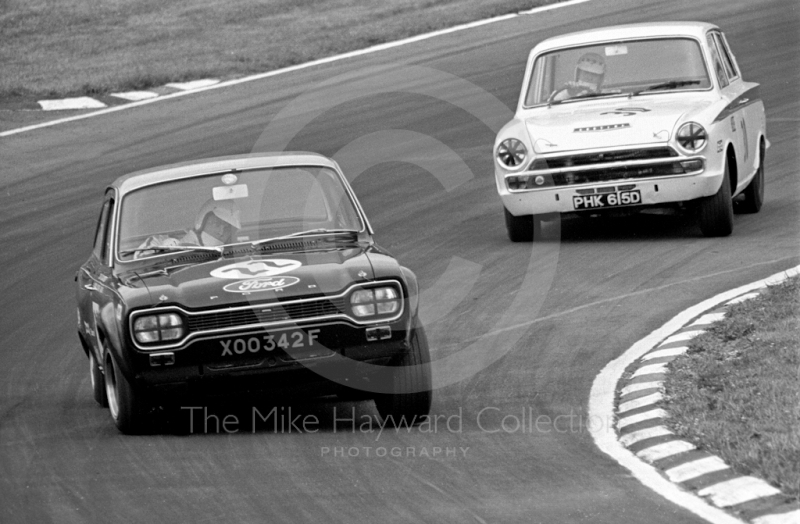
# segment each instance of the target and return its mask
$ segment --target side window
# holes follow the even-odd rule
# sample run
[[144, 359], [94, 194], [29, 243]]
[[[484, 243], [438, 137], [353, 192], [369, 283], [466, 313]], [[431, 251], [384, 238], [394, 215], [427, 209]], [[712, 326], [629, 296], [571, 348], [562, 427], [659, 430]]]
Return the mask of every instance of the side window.
[[100, 215], [95, 236], [93, 252], [96, 257], [101, 261], [105, 263], [110, 250], [110, 240], [111, 238], [109, 225], [113, 209], [113, 199], [107, 199], [104, 203]]
[[726, 87], [729, 83], [718, 49], [716, 42], [713, 36], [709, 33], [707, 36], [707, 42], [711, 57], [713, 68], [721, 88]]
[[719, 33], [715, 33], [714, 36], [718, 43], [719, 49], [728, 75], [731, 80], [739, 76], [734, 59], [726, 40], [723, 34]]

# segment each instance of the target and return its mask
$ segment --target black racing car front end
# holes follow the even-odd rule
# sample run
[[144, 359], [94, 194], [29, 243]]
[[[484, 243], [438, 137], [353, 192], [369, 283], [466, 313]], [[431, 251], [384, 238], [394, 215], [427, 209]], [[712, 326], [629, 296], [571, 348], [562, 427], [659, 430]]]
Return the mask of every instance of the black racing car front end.
[[335, 295], [192, 310], [176, 305], [160, 305], [131, 312], [127, 326], [129, 379], [136, 390], [154, 401], [175, 400], [188, 397], [264, 393], [272, 396], [316, 396], [334, 394], [347, 390], [363, 391], [366, 397], [390, 387], [381, 377], [386, 368], [401, 359], [410, 346], [413, 310], [408, 303], [408, 292], [398, 279], [355, 284]]

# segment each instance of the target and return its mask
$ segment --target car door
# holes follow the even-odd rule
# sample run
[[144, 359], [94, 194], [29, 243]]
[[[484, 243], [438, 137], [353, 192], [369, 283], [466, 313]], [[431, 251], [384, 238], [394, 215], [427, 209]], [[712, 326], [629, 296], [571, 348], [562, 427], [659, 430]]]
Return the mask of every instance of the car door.
[[746, 83], [742, 80], [737, 66], [721, 32], [712, 30], [709, 34], [709, 45], [712, 49], [718, 78], [724, 76], [726, 85], [721, 89], [723, 96], [727, 99], [729, 104], [726, 115], [736, 153], [738, 180], [737, 188], [731, 188], [735, 193], [742, 189], [748, 178], [753, 172], [756, 160], [755, 147], [757, 138], [755, 126], [748, 125], [754, 122], [752, 115], [757, 106], [753, 103], [757, 97], [753, 96], [752, 91], [754, 85]]
[[716, 36], [724, 62], [736, 74], [736, 81], [742, 85], [742, 94], [738, 97], [737, 107], [741, 109], [740, 121], [742, 132], [741, 141], [746, 147], [746, 160], [744, 164], [745, 170], [739, 172], [739, 181], [742, 190], [746, 186], [746, 179], [752, 174], [758, 166], [759, 133], [761, 124], [762, 105], [760, 101], [759, 85], [755, 83], [745, 82], [742, 77], [734, 56], [731, 51], [724, 33], [719, 32]]
[[78, 274], [79, 296], [79, 305], [86, 341], [93, 348], [97, 362], [102, 362], [100, 331], [102, 330], [101, 313], [104, 307], [108, 307], [109, 301], [113, 293], [109, 287], [112, 280], [111, 275], [111, 254], [110, 250], [114, 204], [113, 192], [109, 191], [105, 198], [97, 226], [92, 253], [89, 259], [81, 268]]

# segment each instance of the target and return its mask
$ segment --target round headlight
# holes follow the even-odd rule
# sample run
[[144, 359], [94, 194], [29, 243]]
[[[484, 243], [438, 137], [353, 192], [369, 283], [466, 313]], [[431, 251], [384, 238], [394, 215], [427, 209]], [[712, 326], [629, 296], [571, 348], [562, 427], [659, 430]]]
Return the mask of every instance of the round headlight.
[[693, 122], [689, 122], [682, 125], [679, 129], [676, 137], [680, 146], [685, 149], [693, 152], [702, 149], [706, 144], [708, 137], [704, 128], [699, 124]]
[[519, 140], [512, 138], [502, 141], [497, 150], [497, 157], [500, 163], [506, 167], [511, 168], [518, 168], [525, 160], [527, 152], [523, 143]]

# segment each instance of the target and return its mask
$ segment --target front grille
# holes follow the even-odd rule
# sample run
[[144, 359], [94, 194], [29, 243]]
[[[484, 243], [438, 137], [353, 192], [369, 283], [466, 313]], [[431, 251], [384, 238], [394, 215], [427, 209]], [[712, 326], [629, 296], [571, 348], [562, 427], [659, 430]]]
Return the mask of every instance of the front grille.
[[623, 180], [686, 174], [681, 164], [677, 163], [642, 166], [623, 166], [606, 169], [602, 169], [587, 171], [560, 173], [551, 175], [555, 186], [560, 186]]
[[547, 158], [540, 158], [535, 160], [530, 170], [559, 169], [580, 166], [587, 166], [617, 162], [666, 159], [680, 156], [672, 147], [660, 147], [656, 148], [625, 150], [584, 154], [580, 154]]
[[345, 313], [345, 301], [343, 297], [338, 298], [313, 300], [286, 304], [276, 303], [262, 304], [243, 309], [217, 310], [212, 312], [189, 315], [187, 319], [187, 327], [189, 332], [208, 331], [251, 325], [292, 320], [298, 321], [307, 320]]
[[690, 158], [682, 157], [671, 147], [652, 148], [591, 153], [549, 157], [535, 159], [528, 171], [517, 174], [511, 174], [504, 177], [509, 191], [521, 191], [587, 184], [695, 174], [703, 171], [704, 161], [700, 158]]

